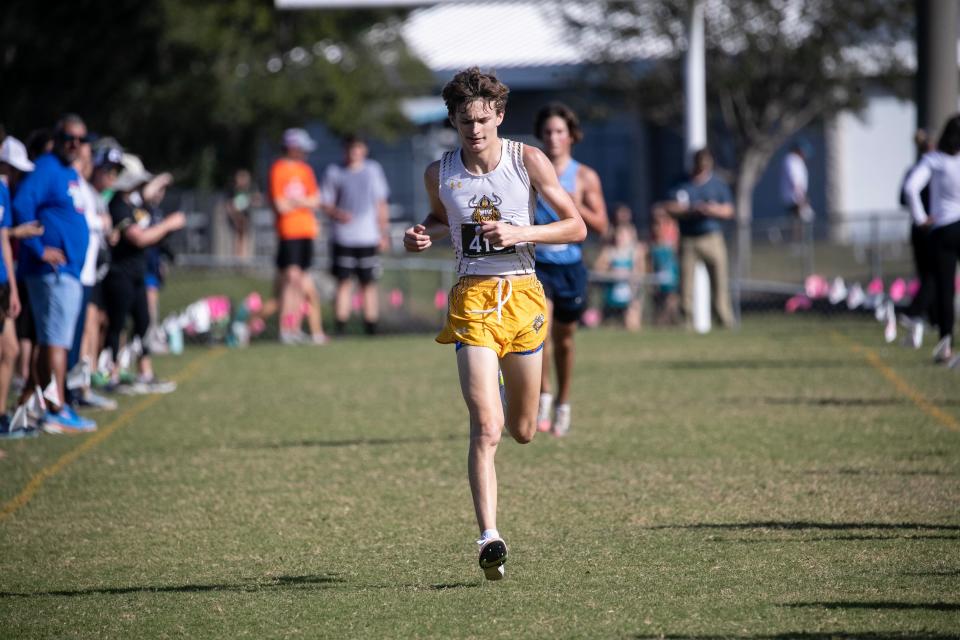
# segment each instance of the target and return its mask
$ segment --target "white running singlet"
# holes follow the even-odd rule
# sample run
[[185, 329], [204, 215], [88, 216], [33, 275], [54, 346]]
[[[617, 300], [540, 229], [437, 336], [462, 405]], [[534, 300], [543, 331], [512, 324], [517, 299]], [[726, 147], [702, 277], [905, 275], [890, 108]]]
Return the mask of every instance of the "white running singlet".
[[454, 246], [458, 276], [472, 275], [487, 276], [529, 274], [535, 271], [534, 243], [521, 243], [509, 248], [495, 247], [477, 233], [480, 223], [490, 221], [500, 221], [519, 226], [533, 225], [536, 196], [523, 162], [523, 144], [515, 141], [501, 138], [501, 156], [496, 168], [484, 175], [470, 174], [463, 165], [460, 148], [444, 153], [441, 160], [439, 175], [439, 197], [447, 212], [451, 240]]

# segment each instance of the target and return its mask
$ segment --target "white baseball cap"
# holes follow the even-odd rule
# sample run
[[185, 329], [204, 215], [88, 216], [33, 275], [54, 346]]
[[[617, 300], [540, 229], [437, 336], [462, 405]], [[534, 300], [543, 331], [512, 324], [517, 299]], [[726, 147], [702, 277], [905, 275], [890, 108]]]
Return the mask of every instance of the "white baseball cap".
[[122, 169], [113, 187], [115, 191], [122, 192], [130, 191], [152, 179], [154, 175], [146, 170], [143, 163], [139, 157], [128, 153], [124, 153], [121, 160]]
[[314, 151], [317, 147], [316, 143], [305, 129], [299, 128], [291, 128], [284, 131], [283, 138], [283, 145], [288, 148], [296, 148], [308, 153]]
[[12, 136], [7, 136], [0, 147], [0, 162], [4, 162], [23, 172], [29, 172], [34, 170], [34, 163], [30, 161], [24, 144], [19, 140]]

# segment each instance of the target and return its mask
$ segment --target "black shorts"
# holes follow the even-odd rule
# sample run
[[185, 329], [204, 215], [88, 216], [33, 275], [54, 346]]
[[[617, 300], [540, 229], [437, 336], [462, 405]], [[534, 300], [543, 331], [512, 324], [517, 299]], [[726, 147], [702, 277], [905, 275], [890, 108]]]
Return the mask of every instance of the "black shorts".
[[368, 284], [378, 279], [381, 269], [378, 246], [360, 247], [349, 247], [333, 243], [331, 258], [331, 274], [338, 280], [346, 280], [355, 274], [360, 284]]
[[[9, 282], [0, 284], [0, 323], [8, 317], [9, 317], [10, 297], [10, 287]], [[2, 331], [2, 326], [0, 326], [0, 331]]]
[[554, 310], [553, 315], [556, 321], [562, 323], [571, 323], [578, 322], [586, 308], [588, 300], [587, 291], [588, 278], [586, 269], [582, 262], [567, 265], [538, 262], [536, 266], [536, 273], [543, 286], [546, 297], [553, 303]]
[[313, 239], [300, 239], [280, 240], [278, 246], [278, 251], [276, 259], [276, 265], [278, 269], [285, 269], [292, 266], [297, 266], [304, 270], [308, 269], [312, 266], [314, 249], [313, 244]]
[[27, 288], [23, 280], [18, 280], [17, 285], [21, 303], [21, 312], [15, 321], [16, 332], [18, 339], [31, 341], [36, 344], [37, 338], [36, 327], [34, 322], [30, 303]]
[[102, 311], [106, 310], [105, 299], [103, 291], [103, 282], [99, 280], [91, 289], [88, 304], [92, 304], [98, 309]]

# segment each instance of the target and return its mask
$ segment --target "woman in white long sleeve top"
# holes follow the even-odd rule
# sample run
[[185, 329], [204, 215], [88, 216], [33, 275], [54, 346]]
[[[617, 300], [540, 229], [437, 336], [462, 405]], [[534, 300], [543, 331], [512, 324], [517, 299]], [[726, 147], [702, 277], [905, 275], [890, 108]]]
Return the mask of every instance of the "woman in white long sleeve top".
[[[926, 153], [907, 178], [904, 189], [915, 225], [928, 225], [932, 230], [931, 237], [936, 265], [937, 315], [941, 339], [934, 351], [934, 359], [938, 362], [948, 362], [952, 367], [958, 363], [953, 354], [953, 342], [955, 279], [957, 261], [960, 257], [960, 113], [948, 120], [938, 142], [937, 150]], [[930, 209], [925, 211], [921, 202], [920, 193], [928, 183], [930, 187]]]

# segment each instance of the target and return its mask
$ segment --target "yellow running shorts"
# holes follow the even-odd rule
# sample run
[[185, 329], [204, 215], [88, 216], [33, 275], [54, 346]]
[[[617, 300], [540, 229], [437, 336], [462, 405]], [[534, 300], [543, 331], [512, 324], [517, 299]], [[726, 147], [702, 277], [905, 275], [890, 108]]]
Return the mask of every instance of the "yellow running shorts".
[[524, 353], [535, 352], [542, 346], [548, 331], [546, 302], [543, 288], [536, 276], [532, 275], [510, 280], [492, 277], [462, 277], [450, 292], [447, 318], [444, 328], [436, 338], [438, 343], [488, 347], [493, 349], [501, 358], [510, 353]]

